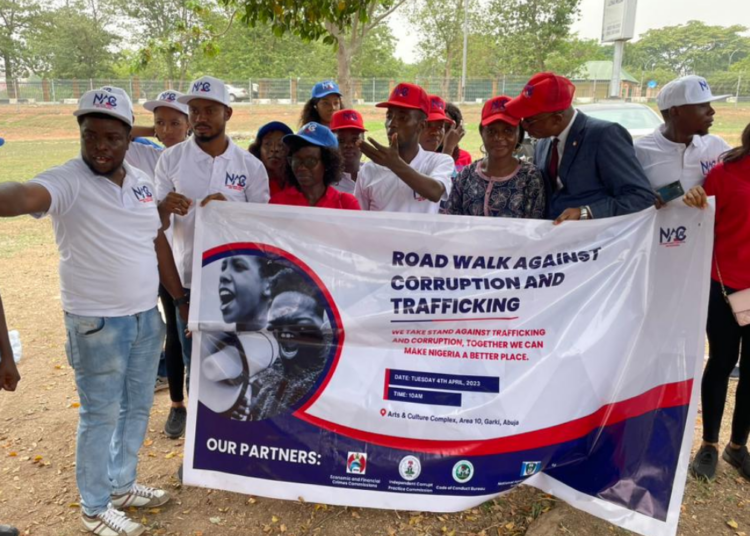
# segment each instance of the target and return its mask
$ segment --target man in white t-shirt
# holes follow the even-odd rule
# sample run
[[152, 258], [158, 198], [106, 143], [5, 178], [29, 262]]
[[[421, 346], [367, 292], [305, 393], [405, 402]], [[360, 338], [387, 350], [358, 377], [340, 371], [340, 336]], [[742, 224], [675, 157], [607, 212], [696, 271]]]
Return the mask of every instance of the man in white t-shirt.
[[182, 290], [169, 246], [162, 232], [152, 181], [146, 174], [124, 162], [132, 124], [132, 110], [128, 100], [106, 90], [91, 90], [82, 96], [76, 113], [81, 133], [81, 156], [41, 174], [26, 184], [10, 183], [0, 184], [0, 217], [28, 214], [51, 215], [60, 256], [60, 284], [68, 340], [66, 350], [75, 379], [81, 405], [76, 450], [76, 478], [81, 497], [83, 527], [88, 531], [101, 536], [140, 536], [147, 529], [115, 508], [160, 506], [169, 500], [169, 493], [135, 483], [138, 452], [144, 440], [153, 399], [153, 384], [164, 336], [164, 325], [156, 306], [159, 278], [180, 305], [180, 313], [187, 317], [187, 301]]
[[[194, 135], [186, 141], [164, 151], [158, 162], [155, 173], [156, 193], [163, 224], [167, 227], [172, 214], [173, 245], [174, 258], [182, 283], [186, 290], [191, 287], [196, 205], [202, 206], [213, 200], [243, 202], [267, 203], [270, 197], [267, 172], [261, 161], [247, 151], [237, 146], [226, 134], [226, 125], [232, 115], [229, 92], [222, 81], [209, 76], [205, 76], [192, 83], [190, 91], [176, 100], [188, 105], [190, 126]], [[178, 318], [178, 330], [181, 336], [183, 355], [188, 373], [188, 387], [190, 374], [191, 341], [185, 337], [185, 324]]]
[[422, 88], [412, 84], [402, 83], [394, 88], [388, 101], [375, 106], [387, 108], [385, 125], [389, 141], [389, 146], [383, 146], [371, 138], [361, 144], [362, 152], [371, 160], [362, 166], [356, 183], [355, 194], [363, 210], [420, 213], [438, 213], [440, 201], [448, 198], [452, 183], [451, 179], [454, 172], [454, 163], [449, 155], [424, 151], [419, 144], [420, 134], [425, 127], [430, 108], [429, 98]]
[[[702, 185], [708, 172], [718, 163], [720, 156], [731, 148], [724, 140], [717, 136], [708, 133], [716, 114], [710, 102], [725, 99], [728, 95], [714, 96], [706, 80], [698, 76], [687, 76], [669, 82], [662, 88], [657, 97], [657, 104], [666, 122], [652, 133], [637, 140], [634, 145], [637, 156], [653, 189], [657, 190], [671, 184], [679, 182], [685, 192], [696, 185]], [[660, 199], [657, 204], [662, 204]]]

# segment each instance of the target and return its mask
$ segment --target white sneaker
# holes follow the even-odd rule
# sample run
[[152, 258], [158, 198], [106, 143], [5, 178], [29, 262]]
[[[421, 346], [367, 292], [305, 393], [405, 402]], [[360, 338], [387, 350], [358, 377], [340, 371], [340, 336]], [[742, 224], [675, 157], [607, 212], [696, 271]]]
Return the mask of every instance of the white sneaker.
[[144, 486], [136, 483], [128, 493], [121, 495], [111, 497], [111, 502], [113, 506], [124, 509], [130, 507], [146, 507], [150, 508], [162, 506], [170, 500], [170, 496], [168, 492], [164, 490]]
[[133, 521], [126, 516], [124, 512], [117, 510], [110, 505], [107, 510], [93, 517], [82, 514], [82, 522], [83, 526], [87, 531], [99, 536], [140, 536], [146, 531], [146, 527], [139, 523]]

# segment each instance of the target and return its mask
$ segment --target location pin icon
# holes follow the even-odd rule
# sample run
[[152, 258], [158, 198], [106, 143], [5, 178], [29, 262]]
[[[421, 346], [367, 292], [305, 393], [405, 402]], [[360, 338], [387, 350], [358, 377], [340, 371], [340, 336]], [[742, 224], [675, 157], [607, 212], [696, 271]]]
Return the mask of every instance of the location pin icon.
[[385, 416], [387, 412], [386, 409], [381, 409], [380, 412], [381, 416]]

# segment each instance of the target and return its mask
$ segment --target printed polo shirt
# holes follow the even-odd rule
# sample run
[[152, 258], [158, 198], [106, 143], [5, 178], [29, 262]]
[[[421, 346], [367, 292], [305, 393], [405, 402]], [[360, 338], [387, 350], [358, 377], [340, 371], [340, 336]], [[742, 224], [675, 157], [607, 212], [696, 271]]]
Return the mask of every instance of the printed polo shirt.
[[267, 172], [261, 161], [229, 140], [229, 145], [224, 153], [214, 158], [206, 153], [199, 147], [193, 137], [164, 151], [157, 164], [155, 178], [158, 202], [161, 202], [172, 190], [194, 201], [186, 216], [173, 215], [173, 252], [176, 264], [183, 286], [190, 289], [192, 276], [193, 245], [195, 225], [195, 214], [201, 200], [212, 194], [221, 193], [229, 202], [244, 202], [267, 203], [269, 199], [269, 188]]
[[634, 144], [636, 154], [654, 191], [679, 179], [685, 192], [694, 187], [703, 184], [708, 173], [719, 161], [721, 155], [731, 148], [722, 138], [709, 134], [705, 136], [694, 136], [691, 144], [687, 146], [681, 143], [674, 143], [663, 136], [663, 125], [653, 132], [637, 140]]
[[96, 174], [78, 157], [60, 166], [42, 173], [30, 181], [47, 189], [52, 200], [47, 214], [51, 216], [60, 257], [59, 270], [63, 310], [80, 316], [113, 317], [128, 316], [152, 309], [157, 303], [159, 276], [154, 241], [161, 226], [156, 204], [155, 188], [152, 181], [144, 172], [124, 163], [126, 174], [122, 187], [108, 179]]
[[[361, 168], [355, 185], [355, 195], [363, 210], [417, 213], [438, 213], [440, 206], [440, 202], [431, 202], [418, 194], [389, 169], [371, 162], [367, 162]], [[442, 200], [447, 200], [452, 186], [452, 177], [455, 171], [454, 161], [450, 155], [426, 151], [419, 147], [419, 152], [409, 164], [413, 169], [442, 183], [445, 189]]]

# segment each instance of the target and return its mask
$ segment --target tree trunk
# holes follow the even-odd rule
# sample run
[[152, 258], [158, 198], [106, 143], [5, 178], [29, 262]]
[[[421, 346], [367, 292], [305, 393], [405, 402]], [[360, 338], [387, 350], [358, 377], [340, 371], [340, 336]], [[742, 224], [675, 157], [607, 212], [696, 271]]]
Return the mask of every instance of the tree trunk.
[[337, 54], [337, 75], [338, 83], [343, 95], [344, 102], [342, 105], [343, 107], [352, 106], [354, 99], [353, 86], [351, 74], [352, 48], [348, 38], [343, 35], [339, 37], [339, 44]]
[[16, 98], [16, 90], [15, 81], [13, 77], [13, 65], [12, 60], [7, 52], [6, 54], [3, 54], [3, 58], [5, 67], [5, 79], [8, 96], [11, 100], [12, 99]]

